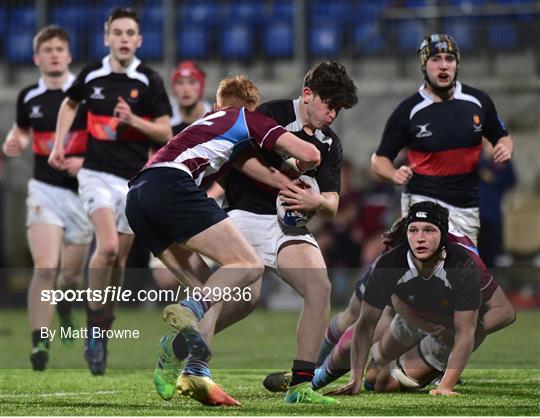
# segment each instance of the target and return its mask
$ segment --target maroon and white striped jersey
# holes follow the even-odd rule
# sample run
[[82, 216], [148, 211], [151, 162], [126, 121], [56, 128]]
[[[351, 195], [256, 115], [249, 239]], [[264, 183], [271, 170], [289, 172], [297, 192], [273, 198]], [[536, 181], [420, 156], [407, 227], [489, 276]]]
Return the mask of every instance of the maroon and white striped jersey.
[[233, 160], [240, 152], [252, 143], [264, 149], [271, 150], [280, 136], [287, 132], [272, 119], [260, 113], [248, 111], [244, 108], [233, 107], [208, 114], [193, 123], [173, 138], [151, 158], [141, 171], [156, 167], [170, 167], [182, 170], [191, 175], [197, 186], [200, 186], [203, 180], [207, 181], [210, 177], [214, 180], [222, 173], [228, 162]]

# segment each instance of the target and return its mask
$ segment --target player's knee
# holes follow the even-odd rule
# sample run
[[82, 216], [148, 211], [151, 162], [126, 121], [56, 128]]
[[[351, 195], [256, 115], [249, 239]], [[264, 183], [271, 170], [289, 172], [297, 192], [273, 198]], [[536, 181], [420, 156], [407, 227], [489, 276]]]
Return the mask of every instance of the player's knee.
[[112, 241], [102, 243], [97, 247], [96, 252], [97, 256], [104, 262], [108, 264], [113, 265], [116, 261], [118, 257], [119, 251], [119, 247], [118, 242]]
[[257, 258], [252, 258], [254, 259], [247, 260], [243, 262], [243, 267], [246, 273], [246, 281], [245, 285], [248, 286], [254, 283], [263, 275], [264, 271], [264, 265], [261, 260]]
[[57, 274], [57, 267], [52, 263], [43, 262], [39, 264], [37, 262], [35, 266], [34, 265], [33, 279], [41, 282], [45, 281], [53, 283], [55, 279]]
[[314, 280], [309, 282], [304, 291], [304, 299], [307, 301], [311, 301], [320, 305], [323, 307], [330, 304], [331, 288], [331, 284], [326, 276], [322, 277], [322, 276]]

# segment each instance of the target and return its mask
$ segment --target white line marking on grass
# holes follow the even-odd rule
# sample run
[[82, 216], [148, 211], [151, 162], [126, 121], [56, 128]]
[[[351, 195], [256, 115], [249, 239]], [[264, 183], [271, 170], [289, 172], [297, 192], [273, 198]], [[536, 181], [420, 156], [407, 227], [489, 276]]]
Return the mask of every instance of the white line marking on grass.
[[94, 392], [56, 392], [52, 393], [32, 394], [16, 394], [12, 395], [6, 394], [1, 394], [0, 396], [1, 398], [12, 397], [61, 397], [85, 395], [105, 395], [121, 393], [125, 393], [127, 391], [96, 391]]

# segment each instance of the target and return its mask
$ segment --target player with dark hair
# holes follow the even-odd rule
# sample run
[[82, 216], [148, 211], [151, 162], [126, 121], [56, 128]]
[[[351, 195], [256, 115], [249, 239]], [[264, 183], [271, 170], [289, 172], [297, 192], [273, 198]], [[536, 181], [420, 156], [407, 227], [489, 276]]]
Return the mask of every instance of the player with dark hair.
[[[77, 288], [82, 280], [82, 273], [92, 235], [92, 226], [84, 211], [82, 203], [77, 193], [77, 181], [75, 177], [81, 165], [87, 139], [83, 109], [62, 137], [65, 143], [66, 157], [61, 171], [54, 170], [46, 163], [53, 143], [57, 113], [68, 89], [75, 77], [68, 71], [71, 60], [69, 35], [63, 28], [53, 25], [41, 29], [33, 39], [34, 64], [39, 68], [41, 77], [37, 83], [22, 89], [18, 96], [16, 123], [9, 132], [3, 145], [3, 152], [10, 157], [18, 157], [29, 143], [32, 135], [32, 150], [34, 154], [34, 174], [28, 185], [27, 212], [27, 237], [34, 265], [33, 277], [28, 290], [28, 310], [30, 326], [32, 331], [32, 350], [30, 358], [34, 370], [44, 370], [48, 361], [49, 339], [41, 337], [41, 328], [50, 328], [54, 315], [54, 305], [41, 301], [41, 291], [54, 289], [55, 285], [61, 289]], [[62, 301], [57, 306], [61, 326], [69, 334], [68, 328], [75, 327], [71, 311], [71, 303]], [[72, 344], [74, 340], [62, 338], [63, 343]]]
[[[225, 213], [212, 199], [208, 198], [202, 186], [220, 177], [233, 160], [243, 171], [253, 174], [247, 165], [252, 163], [250, 143], [268, 150], [275, 149], [299, 159], [308, 170], [319, 164], [320, 153], [315, 146], [302, 141], [276, 124], [272, 119], [253, 111], [259, 101], [259, 94], [255, 85], [243, 76], [222, 80], [218, 89], [216, 111], [191, 125], [173, 138], [150, 159], [143, 169], [132, 181], [127, 201], [126, 214], [133, 229], [147, 244], [149, 248], [195, 294], [179, 303], [165, 308], [164, 317], [175, 332], [161, 339], [160, 360], [154, 378], [158, 393], [165, 399], [173, 398], [174, 390], [168, 371], [173, 370], [179, 361], [189, 355], [187, 363], [175, 386], [178, 391], [207, 405], [234, 405], [239, 404], [213, 382], [207, 364], [211, 352], [196, 325], [208, 310], [220, 302], [227, 289], [243, 289], [257, 280], [262, 273], [263, 265], [256, 253]], [[207, 277], [179, 268], [178, 261], [186, 251], [205, 255], [222, 267]], [[286, 187], [292, 180], [272, 168], [261, 165], [255, 177], [274, 187]], [[212, 290], [203, 295], [201, 287]]]
[[[493, 160], [498, 163], [510, 160], [513, 150], [513, 142], [497, 114], [493, 101], [486, 93], [457, 81], [460, 59], [460, 53], [456, 42], [447, 34], [433, 34], [423, 40], [418, 51], [425, 80], [418, 92], [401, 103], [387, 121], [380, 145], [372, 158], [372, 169], [381, 177], [405, 188], [402, 198], [402, 214], [406, 215], [411, 205], [419, 201], [432, 200], [448, 208], [450, 212], [450, 221], [454, 229], [468, 236], [476, 245], [479, 229], [478, 188], [478, 164], [484, 136], [494, 147]], [[403, 165], [397, 169], [392, 164], [401, 148], [407, 148], [410, 166]]]
[[[292, 367], [292, 380], [285, 399], [290, 403], [333, 403], [333, 398], [324, 397], [312, 391], [310, 384], [316, 364], [317, 348], [321, 343], [327, 323], [330, 309], [330, 284], [322, 255], [315, 239], [306, 227], [287, 229], [279, 223], [276, 214], [276, 198], [279, 190], [270, 188], [244, 175], [236, 170], [231, 170], [226, 185], [226, 196], [228, 203], [228, 214], [262, 259], [267, 269], [275, 271], [303, 297], [304, 303], [299, 321], [297, 335], [297, 350]], [[342, 149], [339, 137], [329, 128], [342, 108], [349, 109], [358, 102], [356, 87], [348, 75], [344, 66], [336, 62], [324, 61], [312, 67], [305, 76], [301, 96], [294, 100], [275, 100], [263, 104], [256, 109], [269, 117], [304, 141], [317, 147], [321, 154], [321, 164], [315, 169], [299, 166], [296, 176], [304, 172], [317, 180], [321, 193], [314, 193], [293, 183], [281, 194], [289, 209], [315, 213], [322, 217], [330, 218], [335, 216], [339, 201]], [[222, 329], [249, 314], [256, 306], [261, 287], [261, 280], [252, 286], [253, 298], [249, 303], [236, 303], [229, 308], [225, 305], [217, 325], [205, 325], [209, 330]], [[274, 168], [284, 169], [288, 154], [262, 149], [258, 154]]]
[[[106, 19], [104, 41], [110, 52], [101, 62], [89, 65], [82, 70], [68, 92], [59, 112], [54, 148], [48, 162], [57, 169], [64, 165], [64, 148], [62, 140], [81, 102], [85, 100], [88, 111], [88, 147], [83, 166], [78, 175], [80, 193], [95, 230], [96, 238], [96, 249], [90, 260], [89, 289], [105, 289], [108, 285], [121, 285], [126, 260], [134, 237], [125, 216], [125, 201], [128, 189], [127, 180], [137, 173], [146, 162], [151, 141], [164, 143], [171, 135], [170, 121], [171, 109], [161, 77], [154, 71], [141, 63], [135, 54], [142, 42], [138, 15], [130, 9], [115, 9]], [[104, 375], [107, 358], [107, 338], [94, 338], [94, 329], [100, 331], [110, 329], [114, 318], [114, 302], [108, 302], [105, 306], [99, 301], [88, 301], [88, 336], [85, 346], [85, 357], [93, 374]]]

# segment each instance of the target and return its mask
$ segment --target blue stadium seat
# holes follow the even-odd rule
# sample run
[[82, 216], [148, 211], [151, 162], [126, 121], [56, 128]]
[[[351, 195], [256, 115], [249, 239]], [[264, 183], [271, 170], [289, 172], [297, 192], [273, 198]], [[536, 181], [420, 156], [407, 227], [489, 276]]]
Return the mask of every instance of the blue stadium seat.
[[427, 4], [427, 0], [405, 0], [405, 7], [410, 8], [420, 8], [425, 7], [429, 4]]
[[294, 14], [295, 6], [292, 0], [275, 0], [271, 2], [268, 17], [269, 20], [279, 19], [290, 20], [294, 20]]
[[475, 20], [466, 17], [464, 18], [448, 18], [443, 21], [443, 32], [453, 37], [456, 41], [461, 52], [466, 52], [471, 51], [475, 47], [474, 42], [475, 37], [474, 34], [474, 30], [476, 26]]
[[163, 35], [162, 26], [159, 26], [152, 29], [145, 30], [143, 34], [143, 42], [141, 46], [137, 52], [137, 56], [142, 60], [161, 60], [163, 57]]
[[402, 52], [406, 53], [415, 52], [425, 36], [427, 35], [423, 22], [420, 20], [409, 20], [396, 23], [396, 32], [398, 49]]
[[8, 26], [12, 27], [16, 29], [24, 30], [26, 29], [36, 31], [37, 18], [36, 9], [37, 8], [33, 7], [22, 6], [9, 9], [8, 18]]
[[353, 41], [356, 53], [362, 55], [368, 55], [375, 54], [382, 51], [385, 45], [385, 41], [380, 31], [380, 26], [376, 20], [371, 19], [369, 20], [362, 20], [357, 22], [353, 29]]
[[237, 24], [227, 25], [221, 29], [220, 38], [220, 53], [222, 58], [229, 59], [247, 59], [251, 58], [252, 52], [252, 32], [247, 24], [238, 23]]
[[0, 6], [0, 36], [4, 36], [7, 29], [7, 11], [5, 7], [1, 5]]
[[515, 49], [519, 48], [519, 38], [516, 27], [513, 23], [502, 19], [500, 20], [496, 19], [491, 22], [488, 27], [488, 36], [490, 48], [496, 49]]
[[104, 45], [104, 34], [100, 27], [100, 30], [95, 31], [90, 34], [89, 43], [89, 56], [91, 60], [101, 60], [104, 56], [108, 54], [108, 49]]
[[141, 28], [143, 35], [147, 35], [146, 34], [147, 29], [155, 30], [163, 27], [165, 16], [165, 10], [161, 4], [152, 4], [144, 6], [140, 13], [141, 19], [142, 28]]
[[240, 22], [254, 26], [258, 25], [263, 21], [264, 5], [262, 2], [247, 0], [235, 1], [228, 4], [228, 6], [224, 7], [222, 16], [223, 20], [231, 22]]
[[18, 28], [15, 26], [11, 26], [8, 30], [7, 35], [4, 39], [4, 50], [7, 61], [13, 64], [32, 64], [32, 58], [33, 54], [32, 43], [35, 32], [33, 29]]
[[204, 59], [208, 58], [210, 53], [209, 46], [209, 31], [201, 25], [194, 25], [190, 26], [181, 26], [177, 34], [177, 40], [178, 54], [181, 59]]
[[179, 25], [202, 25], [206, 27], [216, 27], [220, 21], [223, 10], [220, 4], [212, 1], [196, 0], [189, 0], [184, 3], [179, 12]]
[[391, 0], [382, 0], [378, 1], [365, 0], [356, 3], [355, 11], [354, 15], [361, 20], [366, 20], [375, 19], [379, 18], [380, 14], [391, 5]]
[[88, 7], [80, 6], [70, 5], [68, 6], [58, 6], [53, 8], [50, 15], [50, 22], [57, 24], [67, 29], [85, 30], [89, 28], [92, 20], [88, 18], [89, 14], [89, 10]]
[[294, 33], [292, 21], [279, 20], [277, 21], [268, 21], [264, 32], [263, 41], [265, 55], [270, 58], [291, 58], [294, 53]]
[[321, 21], [315, 21], [317, 20], [311, 22], [309, 33], [309, 49], [312, 56], [320, 58], [325, 57], [335, 57], [341, 53], [342, 45], [342, 31], [339, 22]]

